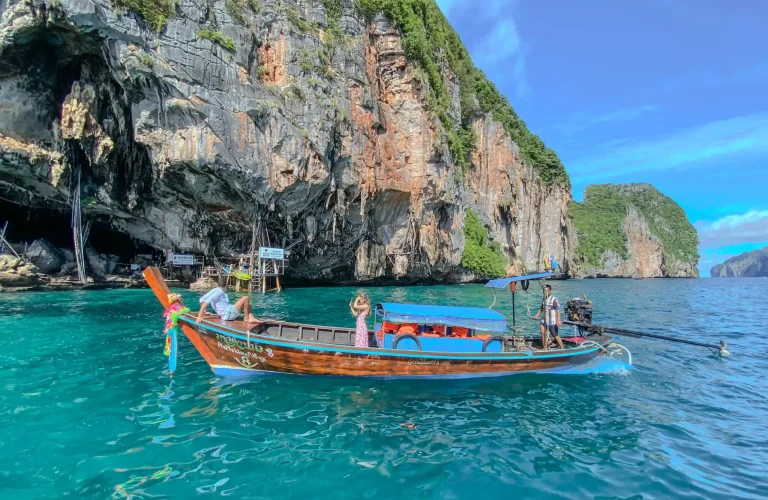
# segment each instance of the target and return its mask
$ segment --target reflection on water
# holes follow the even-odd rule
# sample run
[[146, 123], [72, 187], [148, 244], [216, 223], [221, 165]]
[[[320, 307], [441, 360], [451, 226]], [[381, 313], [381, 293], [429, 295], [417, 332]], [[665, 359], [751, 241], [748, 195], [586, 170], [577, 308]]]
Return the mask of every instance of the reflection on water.
[[[4, 498], [126, 498], [222, 496], [241, 498], [377, 497], [458, 498], [523, 496], [656, 498], [687, 497], [709, 498], [766, 497], [764, 474], [768, 471], [768, 408], [763, 388], [768, 343], [757, 327], [767, 325], [765, 280], [593, 280], [552, 283], [562, 302], [584, 292], [596, 304], [596, 317], [606, 323], [706, 341], [728, 340], [732, 358], [715, 358], [705, 349], [630, 338], [617, 340], [632, 350], [634, 366], [606, 358], [556, 374], [523, 374], [502, 378], [438, 381], [410, 381], [270, 376], [235, 381], [216, 378], [186, 339], [181, 339], [177, 372], [171, 382], [164, 357], [161, 310], [148, 291], [125, 291], [0, 295], [0, 365], [2, 385], [0, 412], [6, 432], [0, 435], [0, 491]], [[346, 307], [358, 288], [299, 289], [253, 297], [257, 315], [314, 323], [354, 326]], [[366, 289], [373, 300], [490, 306], [494, 293], [478, 285]], [[519, 294], [517, 319], [534, 333], [537, 325], [525, 319], [527, 303], [535, 312], [539, 295]], [[498, 293], [495, 309], [511, 317], [509, 294]], [[196, 296], [184, 291], [185, 301], [195, 307]]]

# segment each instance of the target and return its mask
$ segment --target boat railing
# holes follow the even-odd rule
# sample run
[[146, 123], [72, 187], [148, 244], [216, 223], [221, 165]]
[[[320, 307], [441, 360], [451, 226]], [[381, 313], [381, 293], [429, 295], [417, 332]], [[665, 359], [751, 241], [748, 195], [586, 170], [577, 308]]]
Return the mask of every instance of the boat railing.
[[578, 346], [578, 348], [581, 348], [587, 350], [595, 348], [599, 348], [600, 349], [605, 350], [604, 346], [597, 342], [590, 340], [586, 340], [588, 341], [581, 342]]

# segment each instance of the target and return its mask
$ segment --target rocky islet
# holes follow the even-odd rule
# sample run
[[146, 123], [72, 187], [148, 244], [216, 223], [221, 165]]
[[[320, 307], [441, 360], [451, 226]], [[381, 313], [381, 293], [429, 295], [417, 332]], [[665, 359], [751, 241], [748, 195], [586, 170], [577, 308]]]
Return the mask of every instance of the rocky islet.
[[711, 277], [768, 277], [768, 247], [748, 252], [745, 252], [711, 268]]

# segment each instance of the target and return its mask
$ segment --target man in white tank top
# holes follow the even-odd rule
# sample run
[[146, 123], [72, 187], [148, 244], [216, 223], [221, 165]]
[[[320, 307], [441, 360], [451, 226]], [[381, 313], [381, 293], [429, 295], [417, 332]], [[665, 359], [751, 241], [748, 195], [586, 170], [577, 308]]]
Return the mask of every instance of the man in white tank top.
[[551, 334], [561, 349], [565, 349], [563, 343], [559, 335], [559, 328], [562, 324], [559, 300], [552, 293], [551, 285], [544, 285], [544, 292], [545, 295], [542, 304], [534, 318], [538, 319], [543, 312], [544, 316], [540, 324], [540, 332], [542, 340], [543, 349], [548, 350], [548, 334]]

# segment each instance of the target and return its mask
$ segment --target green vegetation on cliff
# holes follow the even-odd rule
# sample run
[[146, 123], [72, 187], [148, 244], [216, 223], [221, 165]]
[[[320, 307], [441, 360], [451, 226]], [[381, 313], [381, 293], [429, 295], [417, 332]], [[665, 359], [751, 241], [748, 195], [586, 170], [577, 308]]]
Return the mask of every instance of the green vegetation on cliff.
[[256, 14], [260, 11], [260, 5], [258, 0], [225, 0], [225, 9], [234, 22], [243, 26], [248, 26], [249, 22], [248, 15], [249, 17], [249, 10], [251, 15]]
[[159, 33], [165, 26], [168, 19], [176, 13], [176, 0], [112, 0], [113, 5], [119, 9], [135, 11], [145, 22], [150, 27]]
[[[545, 145], [539, 137], [529, 131], [525, 123], [516, 113], [509, 102], [473, 63], [466, 48], [441, 11], [434, 0], [353, 0], [358, 10], [368, 18], [379, 12], [385, 13], [403, 33], [403, 44], [406, 55], [420, 67], [430, 91], [426, 95], [428, 109], [431, 115], [442, 123], [453, 159], [463, 172], [467, 167], [477, 139], [472, 128], [472, 123], [478, 112], [489, 114], [500, 123], [519, 147], [521, 156], [526, 163], [532, 166], [546, 184], [571, 185], [567, 173], [556, 153]], [[177, 0], [112, 0], [116, 8], [135, 11], [150, 27], [159, 32], [176, 12]], [[326, 36], [327, 44], [332, 47], [341, 44], [346, 37], [341, 27], [341, 18], [345, 4], [345, 0], [321, 0], [328, 17]], [[235, 23], [246, 26], [249, 16], [260, 11], [259, 0], [225, 0], [224, 7]], [[231, 52], [236, 51], [232, 40], [214, 31], [204, 29], [198, 32], [198, 38], [206, 38]], [[446, 63], [459, 85], [460, 116], [453, 116], [449, 77], [444, 70]], [[286, 17], [304, 33], [312, 31], [312, 25], [300, 17], [295, 9], [284, 9]]]
[[629, 207], [633, 206], [645, 220], [652, 234], [658, 238], [665, 256], [674, 260], [696, 262], [698, 258], [698, 237], [695, 229], [689, 222], [683, 209], [671, 199], [648, 184], [609, 185], [590, 186], [586, 189], [583, 203], [571, 202], [569, 206], [569, 215], [578, 234], [579, 245], [576, 251], [576, 257], [589, 265], [600, 266], [603, 253], [612, 249], [623, 258], [628, 256], [626, 237], [622, 227]]
[[468, 210], [464, 222], [465, 246], [461, 261], [461, 266], [481, 276], [504, 276], [506, 271], [506, 259], [497, 243], [490, 244], [488, 238], [488, 232], [477, 216], [472, 210]]
[[[411, 60], [417, 62], [426, 74], [431, 91], [428, 97], [428, 109], [437, 116], [445, 128], [450, 149], [454, 159], [462, 168], [466, 167], [476, 139], [471, 127], [472, 118], [478, 109], [484, 113], [490, 113], [494, 119], [500, 122], [520, 148], [521, 157], [536, 170], [546, 184], [569, 185], [569, 178], [556, 153], [545, 145], [539, 137], [529, 131], [524, 121], [520, 119], [508, 101], [472, 62], [469, 54], [458, 35], [453, 29], [434, 0], [355, 0], [358, 9], [369, 18], [378, 12], [383, 12], [394, 21], [403, 33], [404, 50]], [[450, 116], [451, 102], [448, 85], [441, 64], [444, 59], [459, 82], [461, 116], [458, 123]]]
[[235, 45], [232, 39], [219, 32], [205, 28], [198, 31], [196, 35], [198, 39], [206, 39], [231, 53], [235, 53], [236, 49]]

